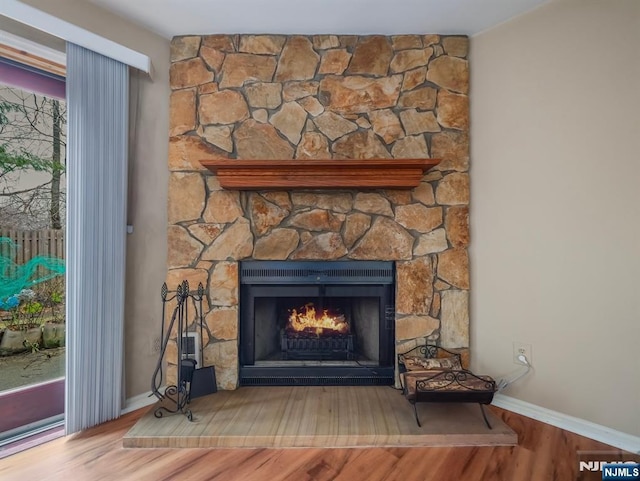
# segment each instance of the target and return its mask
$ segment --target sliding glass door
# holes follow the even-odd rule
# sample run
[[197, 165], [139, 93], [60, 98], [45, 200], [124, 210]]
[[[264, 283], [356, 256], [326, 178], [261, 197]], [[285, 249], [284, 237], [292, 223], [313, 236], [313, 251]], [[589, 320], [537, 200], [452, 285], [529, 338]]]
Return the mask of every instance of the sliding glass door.
[[64, 97], [64, 78], [0, 58], [0, 413], [0, 446], [35, 430], [47, 428], [64, 420], [64, 382], [66, 357], [65, 290], [66, 134], [66, 103]]

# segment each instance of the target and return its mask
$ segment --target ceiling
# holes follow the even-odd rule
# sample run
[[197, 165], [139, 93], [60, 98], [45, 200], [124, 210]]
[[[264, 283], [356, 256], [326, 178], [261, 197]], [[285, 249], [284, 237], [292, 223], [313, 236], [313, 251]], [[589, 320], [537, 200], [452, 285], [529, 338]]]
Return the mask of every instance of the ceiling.
[[223, 0], [89, 0], [90, 2], [109, 10], [167, 38], [179, 35], [225, 33], [318, 34], [381, 34], [386, 35], [420, 33], [460, 34], [473, 35], [535, 8], [550, 0], [315, 0]]

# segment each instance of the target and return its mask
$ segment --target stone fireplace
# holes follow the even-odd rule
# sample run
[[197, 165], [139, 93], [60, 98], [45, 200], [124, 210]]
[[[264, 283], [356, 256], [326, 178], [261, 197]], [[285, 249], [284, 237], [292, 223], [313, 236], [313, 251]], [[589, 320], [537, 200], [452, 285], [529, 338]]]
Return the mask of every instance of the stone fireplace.
[[[239, 347], [241, 293], [238, 263], [245, 261], [390, 261], [395, 263], [394, 351], [405, 351], [421, 343], [430, 342], [467, 352], [469, 340], [468, 288], [468, 217], [469, 183], [467, 37], [424, 35], [378, 36], [344, 36], [210, 35], [177, 37], [172, 40], [169, 158], [168, 253], [168, 284], [170, 289], [186, 278], [193, 287], [201, 281], [206, 288], [204, 349], [205, 365], [215, 365], [219, 388], [232, 390], [238, 386], [241, 351]], [[200, 160], [225, 159], [295, 160], [330, 159], [398, 159], [431, 157], [442, 159], [415, 188], [403, 190], [379, 189], [299, 189], [256, 191], [224, 190], [212, 173], [200, 164]], [[175, 381], [175, 369], [169, 368], [167, 382]]]

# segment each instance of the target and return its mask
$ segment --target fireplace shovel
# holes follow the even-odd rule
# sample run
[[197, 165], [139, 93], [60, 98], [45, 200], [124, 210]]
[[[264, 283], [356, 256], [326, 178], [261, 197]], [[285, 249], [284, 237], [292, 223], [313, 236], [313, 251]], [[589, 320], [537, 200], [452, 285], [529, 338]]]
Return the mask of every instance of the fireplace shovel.
[[[215, 370], [215, 366], [209, 366], [205, 367], [197, 368], [193, 371], [193, 375], [190, 387], [190, 398], [192, 399], [212, 394], [217, 392], [217, 388]], [[203, 319], [202, 312], [199, 313], [200, 345], [200, 359], [204, 364], [203, 341]]]
[[190, 395], [191, 399], [215, 393], [217, 392], [215, 370], [214, 366], [209, 366], [194, 370], [192, 382], [190, 388]]

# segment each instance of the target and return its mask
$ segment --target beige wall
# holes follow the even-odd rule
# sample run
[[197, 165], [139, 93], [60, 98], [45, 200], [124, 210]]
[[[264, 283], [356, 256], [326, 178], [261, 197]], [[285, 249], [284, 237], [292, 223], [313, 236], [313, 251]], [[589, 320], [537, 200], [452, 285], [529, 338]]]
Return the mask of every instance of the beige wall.
[[552, 2], [528, 14], [471, 38], [471, 235], [472, 351], [475, 369], [499, 376], [512, 370], [512, 344], [514, 340], [533, 344], [534, 373], [504, 392], [519, 399], [635, 435], [640, 435], [640, 384], [638, 348], [640, 333], [640, 166], [639, 156], [640, 120], [640, 2], [633, 0], [565, 0]]
[[160, 289], [166, 274], [166, 213], [168, 174], [167, 169], [169, 85], [169, 41], [87, 2], [75, 0], [25, 0], [26, 3], [149, 56], [154, 66], [153, 80], [144, 75], [136, 75], [132, 85], [132, 102], [138, 96], [137, 109], [133, 109], [131, 134], [132, 143], [130, 169], [129, 220], [134, 226], [134, 233], [128, 236], [125, 320], [125, 342], [126, 396], [130, 397], [148, 391], [156, 357], [150, 354], [149, 332], [159, 332], [161, 310]]

